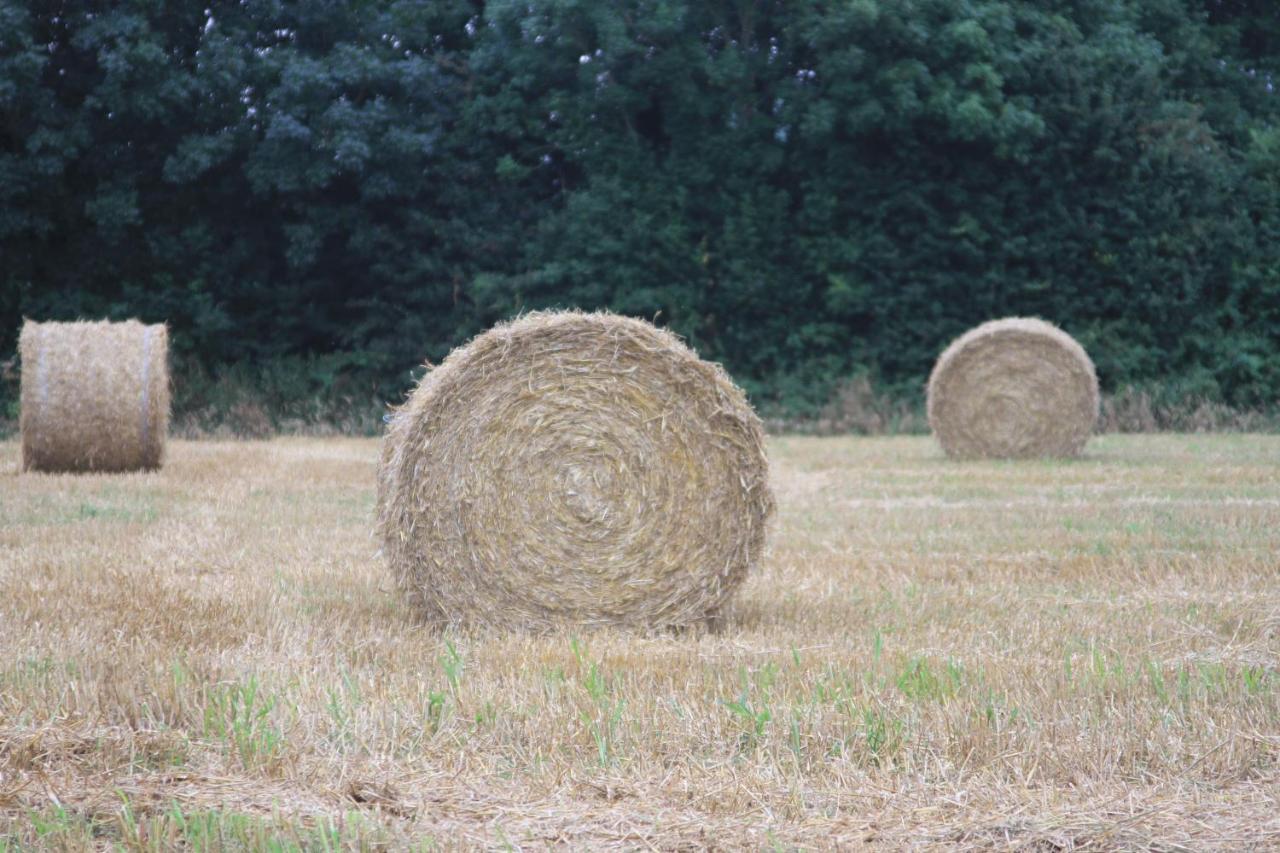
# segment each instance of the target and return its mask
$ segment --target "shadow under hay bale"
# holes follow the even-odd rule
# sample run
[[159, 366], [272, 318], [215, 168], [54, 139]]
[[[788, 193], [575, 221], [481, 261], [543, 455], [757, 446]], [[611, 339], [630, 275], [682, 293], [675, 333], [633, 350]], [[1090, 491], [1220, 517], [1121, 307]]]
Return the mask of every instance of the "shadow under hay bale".
[[607, 314], [534, 313], [483, 333], [432, 370], [391, 419], [378, 474], [378, 532], [397, 583], [431, 621], [544, 629], [565, 625], [658, 628], [695, 624], [719, 616], [761, 554], [772, 503], [761, 423], [743, 395], [719, 366], [702, 361], [674, 336], [642, 321]]
[[170, 405], [167, 327], [136, 322], [26, 322], [21, 330], [19, 345], [22, 368], [20, 395], [23, 469], [50, 472], [116, 472], [157, 468], [161, 464], [167, 436]]
[[1082, 347], [1066, 333], [1045, 321], [1032, 318], [1008, 318], [984, 323], [955, 340], [938, 359], [927, 385], [928, 423], [947, 455], [956, 458], [1010, 458], [1071, 457], [1079, 454], [1092, 433], [1099, 414], [1099, 390], [1093, 363]]

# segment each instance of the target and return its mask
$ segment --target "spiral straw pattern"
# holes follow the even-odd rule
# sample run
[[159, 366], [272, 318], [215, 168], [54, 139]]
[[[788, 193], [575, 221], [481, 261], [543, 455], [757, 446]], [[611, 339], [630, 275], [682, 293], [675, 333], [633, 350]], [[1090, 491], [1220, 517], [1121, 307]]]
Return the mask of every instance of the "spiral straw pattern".
[[430, 619], [449, 623], [528, 627], [617, 625], [645, 629], [693, 624], [719, 615], [763, 551], [766, 523], [773, 509], [761, 424], [743, 395], [719, 367], [701, 360], [674, 336], [642, 321], [605, 314], [533, 313], [486, 332], [452, 353], [391, 417], [379, 471], [378, 531], [397, 582]]
[[938, 359], [928, 383], [928, 418], [934, 433], [947, 455], [956, 458], [1006, 458], [1071, 457], [1080, 453], [1091, 434], [1098, 416], [1099, 390], [1093, 363], [1082, 347], [1066, 333], [1047, 322], [1032, 318], [1008, 318], [984, 323], [955, 340]]

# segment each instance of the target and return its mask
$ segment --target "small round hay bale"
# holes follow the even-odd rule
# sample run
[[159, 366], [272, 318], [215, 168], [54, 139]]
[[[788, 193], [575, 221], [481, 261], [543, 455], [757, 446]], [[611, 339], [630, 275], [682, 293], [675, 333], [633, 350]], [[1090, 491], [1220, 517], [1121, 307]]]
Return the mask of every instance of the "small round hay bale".
[[157, 468], [161, 463], [167, 435], [170, 406], [167, 327], [136, 322], [24, 322], [19, 341], [21, 362], [20, 423], [24, 469], [51, 472], [115, 472]]
[[1099, 390], [1093, 363], [1080, 345], [1066, 333], [1047, 322], [1032, 318], [1007, 318], [984, 323], [955, 340], [937, 360], [928, 383], [928, 420], [945, 453], [954, 458], [1008, 458], [1071, 457], [1080, 453], [1093, 430], [1099, 411]]
[[378, 474], [378, 532], [397, 582], [430, 621], [539, 629], [570, 625], [651, 629], [692, 624], [718, 616], [763, 551], [766, 522], [773, 509], [761, 423], [743, 395], [719, 366], [702, 361], [675, 337], [645, 322], [609, 314], [533, 313], [492, 329], [450, 354], [391, 417]]

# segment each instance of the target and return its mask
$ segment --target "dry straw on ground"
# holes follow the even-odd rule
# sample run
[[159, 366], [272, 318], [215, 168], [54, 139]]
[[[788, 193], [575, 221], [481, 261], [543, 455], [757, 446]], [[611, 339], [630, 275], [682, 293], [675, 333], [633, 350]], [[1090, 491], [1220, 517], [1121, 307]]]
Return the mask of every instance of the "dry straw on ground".
[[928, 420], [946, 454], [958, 458], [1019, 458], [1076, 456], [1084, 447], [1098, 418], [1099, 394], [1094, 365], [1082, 347], [1065, 332], [1042, 320], [1031, 318], [1008, 318], [984, 323], [955, 340], [938, 359], [928, 383]]
[[433, 621], [541, 628], [570, 624], [655, 628], [693, 624], [719, 615], [761, 553], [772, 507], [761, 424], [743, 395], [719, 366], [702, 361], [675, 337], [644, 322], [607, 314], [534, 313], [480, 335], [431, 372], [392, 419], [379, 467], [379, 536], [398, 583]]
[[167, 436], [170, 403], [166, 326], [134, 322], [26, 322], [20, 334], [21, 374], [21, 428], [23, 469], [56, 472], [112, 472], [158, 468], [161, 462]]
[[769, 530], [769, 553], [735, 598], [734, 615], [719, 632], [466, 632], [414, 630], [415, 616], [369, 554], [368, 511], [378, 444], [355, 438], [282, 438], [267, 442], [170, 440], [163, 471], [144, 477], [15, 477], [19, 445], [0, 441], [0, 834], [14, 850], [414, 850], [643, 850], [1200, 851], [1280, 851], [1280, 435], [1100, 435], [1098, 452], [1080, 464], [972, 464], [959, 476], [942, 476], [931, 438], [772, 438], [769, 478], [781, 510]]

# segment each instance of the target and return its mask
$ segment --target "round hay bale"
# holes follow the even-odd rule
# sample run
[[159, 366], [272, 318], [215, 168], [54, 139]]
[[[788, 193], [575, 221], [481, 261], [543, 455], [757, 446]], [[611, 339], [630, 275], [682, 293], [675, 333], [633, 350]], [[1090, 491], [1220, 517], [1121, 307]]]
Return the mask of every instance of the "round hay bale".
[[689, 625], [718, 616], [762, 552], [767, 520], [773, 509], [761, 423], [743, 395], [719, 366], [702, 361], [675, 337], [645, 322], [611, 314], [533, 313], [492, 329], [451, 353], [391, 416], [378, 475], [378, 532], [397, 582], [430, 621], [542, 629], [567, 625], [615, 625], [644, 629]]
[[136, 322], [24, 322], [19, 341], [21, 363], [20, 420], [23, 469], [53, 472], [115, 472], [157, 468], [161, 463], [167, 435], [170, 405], [166, 326]]
[[956, 458], [1022, 458], [1075, 456], [1084, 448], [1099, 415], [1099, 390], [1093, 363], [1080, 345], [1066, 333], [1047, 322], [1033, 318], [1007, 318], [984, 323], [955, 340], [938, 359], [928, 383], [928, 418], [932, 429], [947, 455]]

